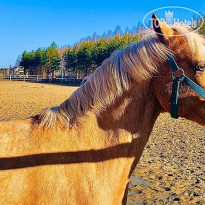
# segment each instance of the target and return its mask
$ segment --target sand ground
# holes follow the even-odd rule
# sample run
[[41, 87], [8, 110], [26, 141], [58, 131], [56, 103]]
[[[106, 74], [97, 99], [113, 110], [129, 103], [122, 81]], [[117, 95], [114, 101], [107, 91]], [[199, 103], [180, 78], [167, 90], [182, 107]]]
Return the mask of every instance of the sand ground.
[[[128, 203], [129, 205], [136, 204], [142, 205], [153, 204], [182, 204], [186, 205], [193, 204], [205, 204], [205, 128], [184, 119], [175, 120], [170, 118], [169, 114], [162, 114], [157, 121], [149, 141], [141, 159], [131, 178]], [[0, 81], [0, 120], [22, 119], [38, 113], [41, 109], [58, 105], [68, 98], [69, 96], [77, 87], [64, 86], [45, 84], [39, 84], [23, 82], [18, 82]]]

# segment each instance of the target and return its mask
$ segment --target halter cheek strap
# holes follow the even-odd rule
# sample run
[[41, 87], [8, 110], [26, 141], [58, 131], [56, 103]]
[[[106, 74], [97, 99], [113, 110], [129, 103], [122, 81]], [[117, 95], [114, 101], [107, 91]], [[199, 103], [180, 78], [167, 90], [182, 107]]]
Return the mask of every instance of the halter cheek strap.
[[[169, 54], [167, 55], [168, 59], [168, 63], [172, 71], [173, 75], [173, 81], [171, 98], [170, 107], [170, 113], [172, 118], [178, 119], [177, 110], [178, 112], [178, 99], [180, 83], [181, 81], [193, 90], [199, 95], [204, 98], [205, 98], [205, 90], [194, 82], [184, 74], [184, 70], [181, 68], [179, 68], [176, 62], [171, 54]], [[176, 76], [177, 71], [178, 72], [181, 71], [181, 76]]]

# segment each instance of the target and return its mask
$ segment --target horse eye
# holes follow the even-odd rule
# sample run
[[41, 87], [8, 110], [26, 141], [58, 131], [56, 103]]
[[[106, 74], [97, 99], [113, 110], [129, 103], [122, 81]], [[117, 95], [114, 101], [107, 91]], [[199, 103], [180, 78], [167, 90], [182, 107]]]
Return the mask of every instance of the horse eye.
[[202, 71], [200, 72], [205, 71], [205, 62], [197, 64], [196, 63], [195, 70], [196, 71]]

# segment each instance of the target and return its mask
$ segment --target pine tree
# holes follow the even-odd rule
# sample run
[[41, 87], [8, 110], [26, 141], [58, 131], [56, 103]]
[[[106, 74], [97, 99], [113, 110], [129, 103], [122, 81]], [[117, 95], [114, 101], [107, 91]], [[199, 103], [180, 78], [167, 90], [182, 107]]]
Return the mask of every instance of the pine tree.
[[75, 49], [70, 48], [72, 47], [68, 47], [67, 51], [64, 54], [63, 58], [65, 66], [67, 70], [67, 71], [72, 72], [76, 72], [77, 58], [77, 51], [76, 53], [77, 48]]
[[92, 56], [95, 67], [96, 67], [100, 66], [105, 59], [109, 57], [108, 48], [108, 44], [107, 39], [103, 37], [104, 38], [99, 39], [96, 43], [92, 51]]
[[60, 61], [61, 61], [60, 57], [57, 47], [58, 46], [54, 43], [56, 42], [53, 42], [50, 47], [46, 50], [46, 58], [47, 56], [46, 63], [46, 70], [48, 75], [52, 75], [52, 77], [54, 76], [54, 72], [60, 68]]

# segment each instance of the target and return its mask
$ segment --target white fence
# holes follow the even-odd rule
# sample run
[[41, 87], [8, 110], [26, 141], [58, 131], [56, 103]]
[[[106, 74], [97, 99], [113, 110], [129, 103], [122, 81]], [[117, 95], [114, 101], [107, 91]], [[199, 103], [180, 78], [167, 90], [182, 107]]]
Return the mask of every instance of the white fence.
[[6, 79], [12, 81], [29, 81], [36, 82], [43, 81], [44, 79], [44, 77], [40, 75], [7, 75], [9, 76], [4, 76], [3, 79]]
[[12, 81], [22, 81], [39, 82], [43, 82], [41, 81], [48, 82], [58, 82], [75, 83], [81, 83], [83, 79], [88, 75], [84, 74], [81, 74], [83, 75], [77, 75], [59, 76], [55, 76], [52, 78], [51, 76], [35, 75], [10, 75], [2, 77], [4, 79], [6, 79]]

